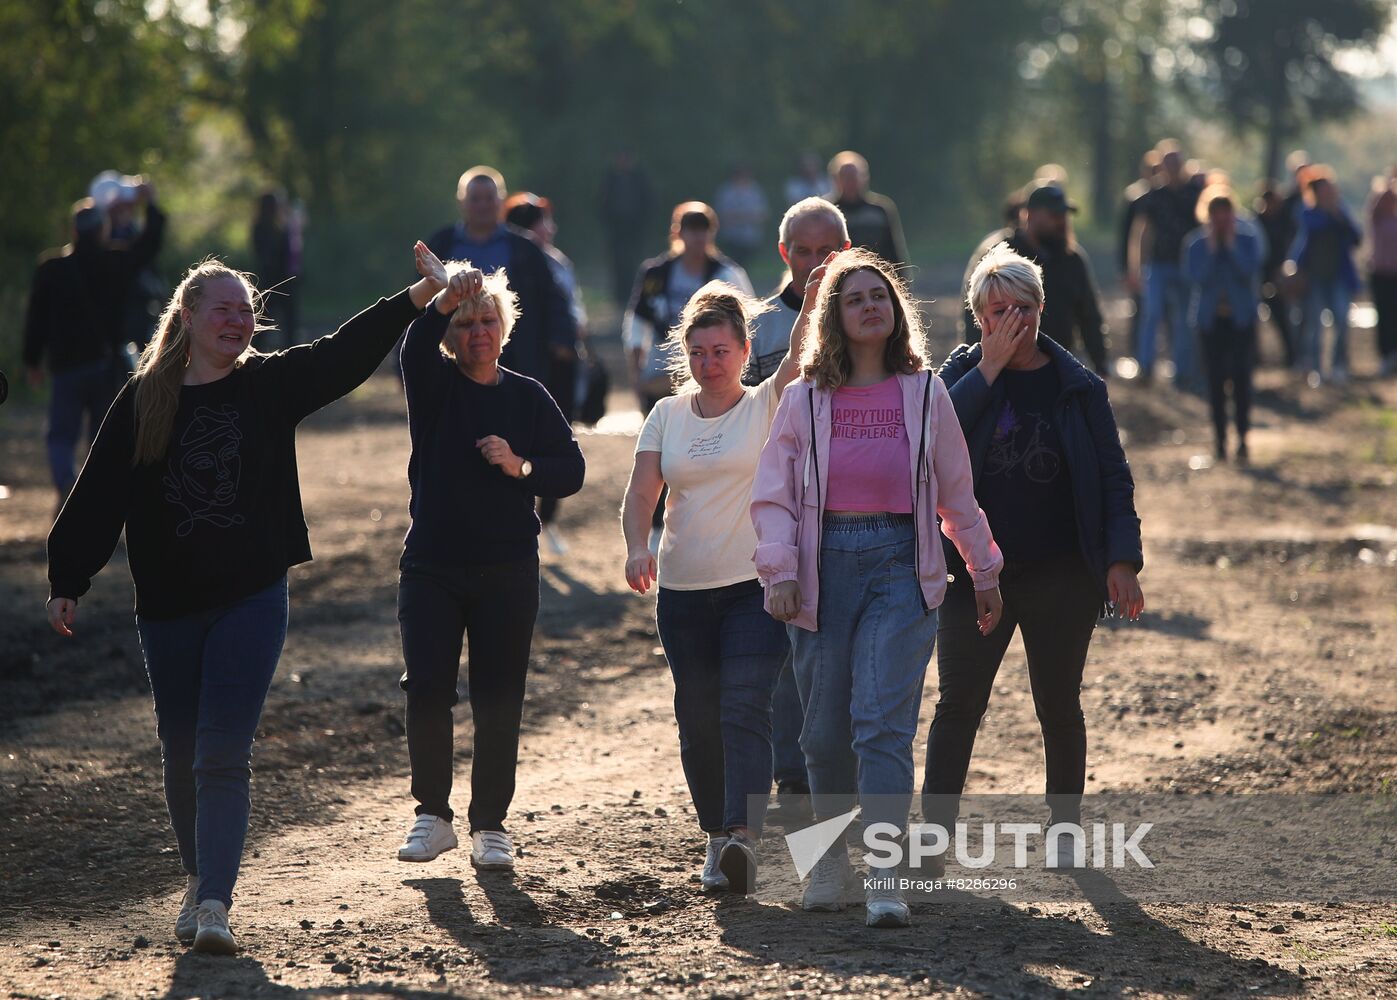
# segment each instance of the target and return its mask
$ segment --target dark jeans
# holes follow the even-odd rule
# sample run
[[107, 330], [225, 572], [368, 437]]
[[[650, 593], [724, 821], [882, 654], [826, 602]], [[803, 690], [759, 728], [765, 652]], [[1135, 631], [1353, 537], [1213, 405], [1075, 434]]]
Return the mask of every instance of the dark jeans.
[[1286, 295], [1280, 291], [1277, 283], [1269, 281], [1263, 285], [1263, 301], [1266, 305], [1282, 347], [1285, 367], [1294, 368], [1299, 360], [1298, 347], [1299, 332], [1295, 320], [1293, 308]]
[[659, 587], [656, 614], [658, 631], [675, 683], [674, 708], [679, 731], [681, 760], [701, 828], [712, 834], [747, 825], [759, 837], [763, 814], [749, 816], [748, 797], [769, 795], [772, 781], [771, 703], [778, 672], [789, 650], [785, 627], [764, 611], [761, 585], [754, 580], [723, 587], [686, 592]]
[[[115, 396], [118, 386], [112, 363], [104, 359], [73, 369], [53, 374], [46, 443], [51, 475], [61, 503], [71, 490], [76, 480], [78, 464], [75, 454], [80, 438], [90, 444]], [[84, 435], [84, 416], [86, 420], [86, 431]]]
[[1385, 359], [1397, 356], [1397, 274], [1387, 275], [1373, 273], [1370, 278], [1372, 297], [1377, 316], [1377, 340], [1380, 357]]
[[805, 760], [799, 741], [804, 719], [789, 648], [780, 669], [772, 700], [772, 732], [774, 777], [778, 785], [794, 784], [809, 789]]
[[165, 797], [185, 872], [199, 876], [198, 900], [215, 899], [230, 907], [248, 826], [251, 749], [264, 703], [285, 639], [288, 617], [287, 581], [284, 577], [263, 591], [227, 606], [174, 619], [155, 620], [138, 617], [137, 624], [153, 696], [163, 763]]
[[1219, 454], [1224, 454], [1227, 434], [1227, 387], [1230, 382], [1235, 414], [1235, 422], [1240, 443], [1244, 443], [1249, 427], [1249, 417], [1253, 388], [1253, 376], [1256, 363], [1256, 333], [1254, 325], [1238, 328], [1229, 318], [1218, 317], [1210, 329], [1203, 331], [1200, 338], [1202, 343], [1208, 382], [1211, 411]]
[[1078, 556], [1029, 565], [1006, 564], [999, 581], [1005, 609], [1002, 621], [989, 636], [981, 636], [976, 621], [975, 597], [967, 575], [961, 573], [948, 589], [941, 608], [937, 639], [940, 694], [930, 730], [923, 793], [937, 798], [924, 801], [926, 820], [948, 826], [955, 820], [979, 724], [986, 710], [1000, 664], [1016, 628], [1022, 631], [1034, 704], [1044, 739], [1047, 796], [1052, 797], [1056, 819], [1073, 820], [1071, 803], [1079, 802], [1085, 781], [1086, 733], [1080, 702], [1080, 686], [1088, 648], [1102, 600], [1099, 587]]
[[539, 563], [536, 555], [516, 562], [485, 566], [449, 568], [404, 561], [400, 578], [398, 613], [406, 668], [400, 682], [406, 694], [406, 726], [412, 775], [411, 792], [418, 803], [416, 812], [454, 819], [449, 800], [453, 783], [454, 716], [463, 639], [468, 643], [468, 689], [474, 727], [469, 830], [501, 830], [514, 793], [521, 719], [531, 642], [539, 604]]

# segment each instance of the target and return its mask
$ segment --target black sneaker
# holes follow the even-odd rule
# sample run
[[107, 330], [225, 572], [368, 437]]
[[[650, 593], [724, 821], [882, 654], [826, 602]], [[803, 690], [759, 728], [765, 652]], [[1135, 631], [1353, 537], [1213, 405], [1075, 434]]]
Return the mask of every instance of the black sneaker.
[[791, 780], [778, 783], [776, 802], [776, 808], [772, 811], [778, 814], [781, 821], [788, 823], [809, 822], [813, 817], [809, 786], [803, 781]]
[[753, 892], [756, 878], [757, 862], [756, 853], [750, 840], [742, 835], [733, 833], [722, 848], [719, 858], [719, 869], [728, 881], [728, 891], [744, 896]]

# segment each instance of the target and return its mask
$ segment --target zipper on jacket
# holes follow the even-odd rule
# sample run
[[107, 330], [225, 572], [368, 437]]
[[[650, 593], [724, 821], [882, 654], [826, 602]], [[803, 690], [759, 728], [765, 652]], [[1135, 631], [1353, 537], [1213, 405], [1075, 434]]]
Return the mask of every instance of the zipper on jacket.
[[917, 591], [924, 613], [930, 612], [920, 580], [920, 543], [919, 510], [920, 480], [926, 457], [926, 439], [929, 420], [929, 403], [932, 374], [928, 368], [924, 391], [923, 408], [920, 422], [918, 459], [914, 472], [914, 481], [912, 486], [914, 543], [914, 577], [917, 587]]
[[[823, 518], [823, 506], [822, 491], [819, 478], [818, 461], [818, 451], [815, 418], [815, 399], [812, 385], [808, 390], [810, 425], [810, 450], [807, 457], [809, 462], [813, 464], [817, 498], [817, 517]], [[816, 547], [817, 568], [817, 585], [821, 575], [822, 559], [822, 541], [823, 529], [821, 523], [816, 526], [821, 538], [821, 544]], [[818, 593], [817, 596], [816, 630], [818, 631], [819, 618]], [[805, 483], [808, 488], [808, 475]]]

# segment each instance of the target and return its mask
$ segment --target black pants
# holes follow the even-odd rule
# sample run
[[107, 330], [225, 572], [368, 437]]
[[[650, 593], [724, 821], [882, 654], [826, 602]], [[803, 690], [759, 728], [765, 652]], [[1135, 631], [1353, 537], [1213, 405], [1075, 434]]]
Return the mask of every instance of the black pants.
[[1256, 335], [1254, 325], [1238, 328], [1229, 318], [1218, 317], [1209, 330], [1202, 331], [1201, 338], [1209, 389], [1209, 397], [1217, 447], [1220, 455], [1224, 454], [1227, 434], [1227, 386], [1231, 384], [1235, 420], [1239, 441], [1244, 443], [1249, 427], [1249, 417], [1253, 388], [1253, 376], [1256, 360]]
[[1081, 681], [1089, 644], [1101, 606], [1100, 588], [1078, 555], [1031, 565], [1006, 564], [999, 581], [1005, 607], [1002, 621], [988, 637], [979, 634], [974, 593], [967, 573], [958, 574], [938, 612], [937, 659], [940, 693], [930, 731], [923, 791], [925, 819], [948, 826], [955, 821], [978, 727], [988, 705], [997, 672], [1016, 628], [1022, 631], [1033, 698], [1044, 741], [1046, 785], [1055, 820], [1073, 821], [1085, 783], [1086, 731], [1080, 700]]
[[539, 567], [537, 555], [517, 562], [480, 567], [444, 568], [405, 562], [401, 573], [398, 611], [406, 669], [400, 682], [407, 696], [406, 725], [412, 775], [411, 792], [418, 803], [417, 812], [453, 819], [449, 800], [453, 782], [453, 717], [463, 639], [468, 642], [469, 697], [474, 725], [469, 830], [501, 830], [514, 792], [520, 728], [532, 634], [539, 606]]
[[1262, 289], [1263, 301], [1266, 305], [1282, 347], [1285, 366], [1293, 369], [1298, 361], [1298, 349], [1299, 331], [1293, 319], [1292, 305], [1280, 290], [1277, 283], [1269, 281], [1263, 284]]
[[1397, 274], [1385, 275], [1374, 273], [1370, 277], [1373, 302], [1377, 313], [1377, 340], [1380, 357], [1387, 358], [1397, 355]]

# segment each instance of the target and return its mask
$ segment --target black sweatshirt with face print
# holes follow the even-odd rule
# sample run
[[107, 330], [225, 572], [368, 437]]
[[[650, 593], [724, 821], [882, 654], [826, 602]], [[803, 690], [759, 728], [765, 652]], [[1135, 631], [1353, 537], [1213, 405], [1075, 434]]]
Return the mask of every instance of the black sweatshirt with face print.
[[78, 599], [88, 591], [92, 578], [109, 561], [124, 528], [138, 615], [154, 619], [174, 618], [224, 606], [262, 590], [282, 576], [289, 567], [312, 559], [297, 473], [295, 433], [300, 420], [365, 382], [418, 313], [404, 291], [357, 314], [332, 335], [274, 354], [252, 356], [226, 376], [208, 384], [183, 386], [166, 456], [154, 463], [133, 467], [136, 434], [135, 379], [127, 383], [108, 412], [76, 484], [48, 538], [50, 592], [53, 597]]

